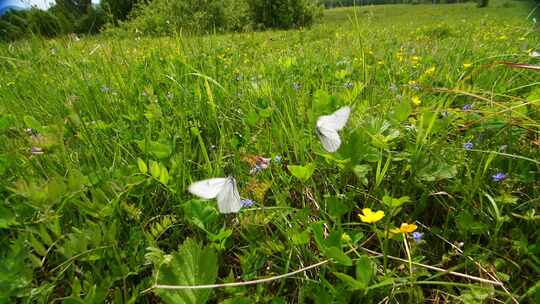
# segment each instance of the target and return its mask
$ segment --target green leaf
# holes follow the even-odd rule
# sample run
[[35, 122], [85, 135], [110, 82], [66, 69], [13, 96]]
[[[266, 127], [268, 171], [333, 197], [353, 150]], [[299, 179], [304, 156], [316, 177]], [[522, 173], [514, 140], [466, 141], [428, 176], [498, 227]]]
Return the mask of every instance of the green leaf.
[[149, 140], [147, 141], [143, 140], [137, 140], [135, 141], [139, 148], [140, 149], [146, 153], [148, 153], [157, 158], [160, 159], [168, 158], [172, 153], [172, 147], [168, 144], [155, 141], [151, 141]]
[[353, 291], [356, 290], [363, 290], [367, 287], [361, 282], [356, 280], [352, 277], [346, 274], [338, 272], [332, 272], [335, 276], [346, 284], [348, 288], [349, 289]]
[[412, 112], [412, 107], [409, 102], [402, 102], [400, 103], [395, 105], [391, 113], [391, 117], [397, 121], [400, 122], [405, 121], [409, 116]]
[[148, 168], [146, 162], [141, 159], [142, 158], [137, 158], [137, 163], [140, 173], [145, 174], [148, 172]]
[[357, 165], [353, 167], [353, 171], [359, 180], [364, 186], [368, 186], [369, 182], [368, 181], [367, 176], [371, 169], [371, 166], [369, 165]]
[[169, 175], [168, 170], [164, 165], [160, 164], [160, 171], [159, 180], [162, 184], [167, 185], [167, 184], [169, 180]]
[[311, 177], [314, 172], [316, 166], [312, 163], [310, 163], [305, 166], [291, 165], [287, 166], [292, 175], [298, 179], [303, 182], [305, 182]]
[[15, 218], [15, 214], [9, 209], [2, 205], [0, 205], [0, 229], [7, 228], [11, 226], [17, 225], [18, 223]]
[[334, 247], [329, 247], [324, 250], [324, 255], [328, 258], [330, 258], [341, 264], [345, 266], [352, 266], [352, 260], [340, 249], [342, 248]]
[[399, 207], [405, 203], [409, 202], [410, 200], [411, 199], [407, 196], [402, 197], [398, 199], [385, 195], [382, 200], [384, 204], [392, 208], [396, 208]]
[[42, 128], [41, 122], [40, 124], [34, 117], [27, 115], [26, 114], [23, 118], [23, 120], [25, 124], [26, 127], [29, 128], [37, 130], [38, 130]]
[[161, 167], [159, 163], [155, 161], [150, 161], [150, 172], [153, 177], [157, 179], [160, 177], [161, 173]]
[[[218, 269], [217, 256], [214, 250], [208, 247], [203, 247], [198, 243], [188, 238], [180, 247], [177, 252], [172, 253], [159, 268], [157, 283], [163, 285], [202, 285], [215, 283]], [[155, 292], [165, 303], [176, 304], [193, 304], [206, 303], [212, 291], [211, 289], [188, 289], [176, 290], [156, 289]]]
[[363, 286], [364, 285], [368, 287], [375, 273], [374, 265], [373, 264], [369, 257], [365, 255], [362, 255], [356, 262], [356, 277], [358, 281], [362, 282]]

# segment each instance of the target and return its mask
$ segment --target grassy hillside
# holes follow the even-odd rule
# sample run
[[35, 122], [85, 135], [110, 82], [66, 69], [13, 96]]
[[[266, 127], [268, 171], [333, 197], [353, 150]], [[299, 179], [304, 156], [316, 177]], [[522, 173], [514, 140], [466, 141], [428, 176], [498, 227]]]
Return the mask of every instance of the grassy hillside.
[[[0, 193], [3, 199], [0, 205], [0, 301], [92, 303], [201, 303], [205, 301], [233, 303], [494, 303], [533, 303], [540, 300], [539, 167], [540, 72], [507, 67], [499, 62], [539, 64], [540, 39], [528, 6], [516, 1], [494, 1], [489, 8], [478, 9], [472, 4], [440, 5], [397, 5], [327, 10], [323, 20], [309, 29], [191, 37], [154, 38], [107, 35], [81, 39], [30, 40], [0, 45]], [[234, 215], [219, 214], [215, 200], [202, 201], [187, 192], [192, 181], [230, 175], [236, 177], [241, 197], [255, 202]], [[329, 114], [346, 104], [353, 108], [350, 121], [340, 134], [343, 142], [336, 154], [324, 151], [315, 133], [316, 117]], [[233, 288], [167, 290], [162, 285], [223, 284], [249, 282]], [[366, 208], [384, 211], [384, 219], [370, 224], [360, 219]], [[258, 156], [271, 158], [268, 168], [250, 175]], [[263, 284], [250, 281], [299, 271]]]

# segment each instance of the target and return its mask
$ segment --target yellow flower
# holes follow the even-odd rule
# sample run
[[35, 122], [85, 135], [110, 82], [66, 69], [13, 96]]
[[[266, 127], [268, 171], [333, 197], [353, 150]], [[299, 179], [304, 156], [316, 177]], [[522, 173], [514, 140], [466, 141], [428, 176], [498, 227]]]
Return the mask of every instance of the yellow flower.
[[361, 210], [363, 214], [359, 214], [359, 216], [362, 222], [369, 223], [375, 223], [381, 220], [384, 216], [384, 211], [379, 210], [379, 211], [374, 212], [369, 208], [365, 208]]
[[395, 228], [390, 230], [391, 233], [396, 234], [404, 233], [405, 234], [414, 232], [417, 228], [417, 225], [414, 224], [402, 223], [400, 227], [401, 228]]
[[412, 102], [415, 106], [419, 106], [421, 103], [421, 99], [417, 96], [413, 96], [412, 98]]
[[465, 68], [469, 68], [473, 65], [470, 63], [464, 63], [463, 66]]
[[430, 75], [434, 73], [436, 69], [435, 67], [430, 67], [432, 68], [427, 69], [425, 72], [426, 75]]
[[343, 233], [341, 237], [341, 240], [347, 243], [353, 242], [352, 241], [352, 240], [350, 236], [346, 233]]

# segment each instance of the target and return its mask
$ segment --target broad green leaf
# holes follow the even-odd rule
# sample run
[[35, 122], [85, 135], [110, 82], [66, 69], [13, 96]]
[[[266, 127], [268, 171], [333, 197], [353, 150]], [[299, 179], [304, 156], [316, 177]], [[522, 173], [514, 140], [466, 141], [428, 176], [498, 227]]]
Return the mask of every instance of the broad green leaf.
[[305, 182], [311, 177], [314, 172], [316, 166], [312, 163], [310, 163], [305, 166], [291, 165], [287, 166], [292, 175], [298, 179], [303, 182]]
[[146, 162], [141, 159], [142, 158], [137, 158], [137, 162], [140, 173], [145, 174], [148, 172], [148, 168]]
[[159, 163], [155, 161], [150, 161], [150, 172], [153, 177], [157, 179], [160, 177], [161, 173], [161, 167]]
[[368, 186], [369, 182], [367, 178], [367, 176], [370, 170], [371, 170], [371, 166], [369, 165], [357, 165], [353, 167], [353, 171], [359, 180], [364, 186]]
[[334, 247], [329, 247], [324, 250], [324, 255], [328, 258], [330, 258], [341, 264], [345, 266], [352, 266], [352, 260], [340, 249], [342, 248]]
[[346, 274], [338, 272], [333, 272], [333, 274], [347, 285], [348, 289], [353, 290], [364, 290], [367, 286], [361, 282], [356, 280], [352, 277]]
[[163, 159], [168, 157], [171, 155], [172, 151], [172, 147], [168, 144], [160, 142], [154, 141], [136, 140], [138, 141], [135, 141], [139, 148], [140, 149], [146, 153], [148, 153], [155, 157], [159, 159]]
[[[187, 239], [180, 247], [177, 252], [173, 252], [159, 268], [157, 282], [162, 285], [202, 285], [215, 283], [217, 276], [218, 267], [216, 252], [211, 248], [205, 247], [193, 240]], [[199, 304], [206, 303], [213, 289], [188, 289], [176, 290], [156, 289], [155, 292], [165, 303], [174, 304]]]
[[162, 184], [167, 185], [167, 184], [169, 180], [169, 175], [168, 170], [164, 165], [160, 164], [160, 171], [159, 180]]
[[372, 262], [367, 255], [362, 255], [356, 262], [356, 279], [366, 286], [370, 286], [369, 285], [375, 273], [374, 270], [374, 266]]
[[397, 121], [400, 122], [405, 121], [409, 116], [412, 112], [412, 107], [409, 102], [401, 102], [397, 104], [396, 104], [393, 109], [391, 113], [391, 117]]
[[407, 196], [402, 197], [397, 199], [389, 196], [387, 195], [385, 195], [382, 200], [384, 204], [392, 208], [396, 208], [399, 207], [405, 203], [409, 202], [410, 200], [411, 199]]

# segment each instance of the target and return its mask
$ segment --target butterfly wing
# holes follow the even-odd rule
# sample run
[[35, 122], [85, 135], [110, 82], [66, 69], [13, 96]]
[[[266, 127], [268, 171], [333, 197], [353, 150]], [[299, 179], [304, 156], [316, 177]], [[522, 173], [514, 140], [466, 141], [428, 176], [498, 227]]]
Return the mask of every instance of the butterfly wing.
[[223, 190], [227, 183], [228, 178], [212, 178], [193, 183], [189, 186], [188, 191], [193, 194], [201, 198], [206, 199], [212, 199], [217, 197], [219, 193]]
[[228, 177], [222, 190], [222, 191], [218, 193], [217, 198], [218, 208], [221, 213], [237, 213], [241, 208], [241, 201], [239, 193], [237, 188], [236, 181], [233, 177]]
[[320, 116], [317, 121], [317, 128], [323, 128], [331, 130], [338, 131], [342, 129], [346, 124], [349, 118], [351, 110], [350, 106], [345, 106], [336, 111], [330, 115]]
[[331, 130], [324, 128], [318, 128], [317, 130], [317, 134], [321, 143], [326, 151], [330, 152], [334, 152], [338, 150], [341, 144], [341, 140], [339, 135], [337, 131]]
[[317, 126], [316, 128], [317, 134], [325, 150], [329, 152], [334, 152], [338, 150], [341, 144], [341, 140], [339, 136], [338, 131], [342, 129], [346, 124], [350, 116], [351, 108], [346, 105], [330, 115], [320, 116], [317, 121]]

